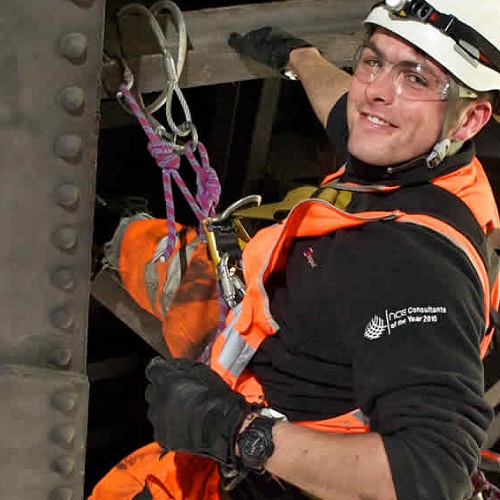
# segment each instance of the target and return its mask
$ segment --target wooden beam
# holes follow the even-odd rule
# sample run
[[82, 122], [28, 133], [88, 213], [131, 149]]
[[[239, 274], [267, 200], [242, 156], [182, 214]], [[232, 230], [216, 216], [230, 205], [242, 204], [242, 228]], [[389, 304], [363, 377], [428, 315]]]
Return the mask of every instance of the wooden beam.
[[500, 414], [496, 414], [494, 419], [488, 431], [487, 436], [485, 442], [483, 446], [485, 449], [489, 449], [494, 446], [497, 441], [499, 440], [500, 436]]
[[136, 371], [144, 369], [144, 361], [139, 355], [128, 355], [115, 358], [109, 358], [102, 361], [90, 362], [87, 365], [87, 375], [91, 383], [106, 379], [118, 378]]
[[492, 407], [496, 407], [500, 402], [500, 380], [498, 380], [494, 385], [489, 388], [485, 394], [485, 399], [488, 404]]
[[[309, 41], [320, 49], [326, 57], [340, 66], [350, 66], [356, 48], [364, 33], [362, 21], [373, 4], [373, 0], [287, 0], [260, 4], [251, 4], [187, 11], [183, 13], [188, 35], [189, 47], [184, 68], [180, 81], [181, 87], [192, 87], [276, 76], [275, 72], [263, 65], [235, 53], [227, 44], [228, 35], [234, 31], [241, 33], [266, 25], [275, 25]], [[126, 57], [135, 76], [136, 88], [144, 92], [153, 92], [163, 89], [165, 79], [162, 60], [150, 29], [141, 16], [122, 16], [120, 27], [121, 36], [118, 36], [116, 18], [107, 18], [105, 35], [105, 50], [110, 57], [122, 53]], [[111, 96], [106, 89], [115, 89], [122, 79], [121, 70], [116, 61], [108, 61], [103, 68], [104, 95]], [[170, 24], [167, 40], [172, 40], [172, 53], [175, 59], [175, 32]], [[166, 21], [160, 18], [160, 24], [166, 26]]]
[[91, 295], [144, 340], [154, 349], [163, 356], [170, 356], [169, 352], [162, 334], [161, 322], [157, 318], [140, 307], [132, 298], [120, 283], [119, 279], [116, 274], [108, 268], [103, 268], [93, 280], [91, 284]]
[[246, 174], [243, 189], [243, 195], [253, 194], [254, 183], [264, 178], [265, 172], [266, 162], [270, 146], [276, 112], [278, 106], [282, 80], [278, 78], [271, 78], [264, 81], [259, 100], [258, 109], [253, 132], [249, 158], [246, 167]]

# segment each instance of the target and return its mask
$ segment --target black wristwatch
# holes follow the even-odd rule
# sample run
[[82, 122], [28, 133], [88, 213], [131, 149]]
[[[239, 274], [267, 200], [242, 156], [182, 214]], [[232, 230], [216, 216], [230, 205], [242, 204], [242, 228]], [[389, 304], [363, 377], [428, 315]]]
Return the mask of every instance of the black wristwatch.
[[274, 452], [274, 446], [272, 433], [272, 429], [275, 423], [283, 419], [257, 415], [237, 438], [239, 452], [239, 456], [244, 465], [250, 469], [263, 473], [265, 464]]

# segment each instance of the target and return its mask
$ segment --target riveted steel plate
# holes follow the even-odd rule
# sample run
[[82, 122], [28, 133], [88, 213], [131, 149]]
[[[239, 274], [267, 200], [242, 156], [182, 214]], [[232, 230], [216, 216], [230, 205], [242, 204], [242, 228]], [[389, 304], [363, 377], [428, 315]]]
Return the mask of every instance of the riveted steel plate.
[[41, 500], [55, 498], [81, 499], [83, 494], [83, 479], [87, 418], [88, 394], [88, 383], [86, 377], [81, 374], [17, 365], [0, 365], [0, 492], [1, 500]]
[[[85, 366], [86, 337], [88, 308], [91, 236], [93, 213], [97, 141], [99, 76], [102, 57], [102, 39], [104, 19], [104, 0], [87, 0], [83, 3], [70, 0], [48, 0], [41, 2], [30, 2], [28, 8], [22, 8], [17, 0], [2, 0], [2, 14], [0, 18], [0, 66], [2, 70], [0, 81], [0, 266], [2, 273], [0, 284], [0, 363], [14, 363], [84, 372]], [[62, 274], [71, 276], [71, 286], [54, 278]]]

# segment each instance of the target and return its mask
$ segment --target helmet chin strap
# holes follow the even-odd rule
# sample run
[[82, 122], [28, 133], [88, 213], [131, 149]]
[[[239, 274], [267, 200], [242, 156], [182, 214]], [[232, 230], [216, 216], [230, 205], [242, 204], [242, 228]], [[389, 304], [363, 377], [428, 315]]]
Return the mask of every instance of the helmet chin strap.
[[440, 139], [434, 146], [432, 150], [426, 159], [427, 167], [430, 169], [437, 167], [446, 157], [454, 154], [463, 146], [463, 141], [450, 139], [448, 136], [453, 126], [455, 126], [456, 114], [456, 109], [460, 96], [460, 86], [451, 78], [448, 93], [447, 103], [444, 116]]

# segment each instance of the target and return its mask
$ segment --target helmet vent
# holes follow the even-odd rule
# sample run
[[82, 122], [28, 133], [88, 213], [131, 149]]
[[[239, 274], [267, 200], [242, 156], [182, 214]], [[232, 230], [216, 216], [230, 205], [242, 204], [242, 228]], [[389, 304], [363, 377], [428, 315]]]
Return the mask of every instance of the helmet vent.
[[469, 62], [472, 66], [477, 67], [479, 63], [480, 57], [480, 53], [478, 49], [472, 45], [468, 43], [463, 40], [459, 40], [454, 47], [457, 52]]

